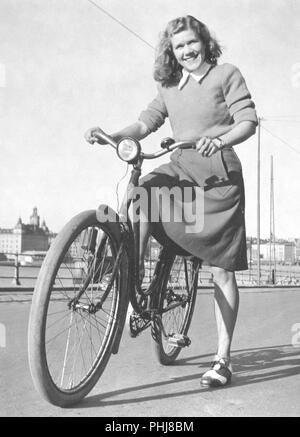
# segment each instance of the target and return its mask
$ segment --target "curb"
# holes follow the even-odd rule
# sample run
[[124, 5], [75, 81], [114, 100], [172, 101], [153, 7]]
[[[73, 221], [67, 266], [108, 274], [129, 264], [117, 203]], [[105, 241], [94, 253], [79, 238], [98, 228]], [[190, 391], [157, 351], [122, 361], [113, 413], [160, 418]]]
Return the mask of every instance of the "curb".
[[[34, 288], [32, 287], [0, 287], [0, 303], [28, 302], [31, 302]], [[277, 286], [263, 286], [255, 287], [243, 286], [239, 286], [240, 291], [243, 293], [264, 293], [281, 292], [296, 291], [300, 292], [300, 287], [294, 286], [287, 286], [283, 287]], [[213, 286], [198, 286], [198, 294], [213, 294]]]
[[32, 300], [32, 294], [28, 295], [17, 295], [13, 294], [15, 295], [0, 295], [0, 304], [3, 303], [10, 303], [21, 302], [19, 303], [26, 302], [31, 302]]

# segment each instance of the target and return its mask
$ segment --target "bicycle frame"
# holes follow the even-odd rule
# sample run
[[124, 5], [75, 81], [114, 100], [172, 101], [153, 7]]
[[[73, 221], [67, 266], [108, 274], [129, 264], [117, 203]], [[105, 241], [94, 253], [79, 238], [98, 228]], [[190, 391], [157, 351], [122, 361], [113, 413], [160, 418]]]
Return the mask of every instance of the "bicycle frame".
[[[174, 140], [166, 139], [166, 144], [163, 149], [153, 154], [147, 154], [140, 152], [136, 160], [131, 163], [133, 167], [129, 181], [118, 213], [120, 222], [128, 224], [128, 228], [125, 232], [127, 235], [127, 242], [130, 252], [133, 256], [133, 270], [130, 278], [133, 282], [131, 286], [139, 296], [141, 300], [140, 304], [146, 312], [150, 310], [150, 300], [148, 299], [153, 293], [159, 283], [162, 272], [155, 269], [153, 278], [147, 290], [143, 290], [139, 278], [140, 239], [140, 222], [136, 221], [132, 222], [128, 213], [130, 206], [134, 200], [134, 196], [135, 188], [139, 186], [139, 180], [141, 173], [142, 164], [145, 159], [154, 159], [179, 148], [183, 148], [188, 149], [195, 148], [195, 143], [191, 142], [174, 142]], [[104, 140], [116, 150], [118, 149], [118, 144], [109, 136], [100, 130], [95, 136], [95, 140]], [[112, 276], [112, 283], [114, 278]]]

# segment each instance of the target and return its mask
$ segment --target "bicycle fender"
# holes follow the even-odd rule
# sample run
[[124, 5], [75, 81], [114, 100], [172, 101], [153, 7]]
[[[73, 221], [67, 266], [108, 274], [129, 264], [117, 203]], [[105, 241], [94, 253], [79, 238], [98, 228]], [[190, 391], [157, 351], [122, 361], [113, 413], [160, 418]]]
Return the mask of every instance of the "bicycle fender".
[[122, 217], [115, 211], [109, 206], [105, 204], [101, 204], [96, 211], [96, 215], [97, 219], [100, 223], [105, 223], [109, 222], [114, 228], [118, 237], [118, 244], [125, 239], [126, 247], [129, 251], [129, 255], [132, 256], [133, 242], [134, 238], [132, 228], [130, 222], [125, 218], [127, 217]]
[[[132, 259], [132, 250], [133, 236], [130, 224], [124, 219], [120, 217], [118, 213], [109, 206], [104, 204], [101, 204], [96, 211], [96, 216], [99, 222], [104, 223], [109, 222], [113, 228], [119, 244], [125, 241], [125, 244], [129, 259]], [[125, 269], [126, 275], [126, 292], [121, 294], [121, 312], [118, 326], [116, 331], [112, 351], [113, 355], [118, 353], [120, 343], [125, 323], [129, 301], [129, 291], [131, 274], [130, 269], [130, 264], [127, 259], [122, 262], [126, 263]]]

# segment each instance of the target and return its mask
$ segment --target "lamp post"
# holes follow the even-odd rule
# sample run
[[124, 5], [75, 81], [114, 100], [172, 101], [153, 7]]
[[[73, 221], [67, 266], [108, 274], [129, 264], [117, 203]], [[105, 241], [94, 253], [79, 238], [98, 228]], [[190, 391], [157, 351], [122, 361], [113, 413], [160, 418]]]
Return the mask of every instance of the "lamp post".
[[19, 278], [19, 268], [18, 253], [16, 253], [15, 256], [14, 272], [14, 276], [12, 280], [12, 284], [16, 286], [22, 285], [21, 284]]

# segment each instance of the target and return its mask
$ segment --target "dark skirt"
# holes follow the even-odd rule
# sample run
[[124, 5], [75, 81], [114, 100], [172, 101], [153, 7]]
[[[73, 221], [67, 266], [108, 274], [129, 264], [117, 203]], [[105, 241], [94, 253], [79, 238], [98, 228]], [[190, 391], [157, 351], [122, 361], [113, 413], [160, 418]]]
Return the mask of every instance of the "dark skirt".
[[244, 270], [248, 269], [244, 211], [245, 203], [243, 178], [241, 164], [233, 149], [229, 148], [215, 154], [209, 158], [203, 157], [197, 152], [193, 150], [178, 150], [171, 155], [171, 161], [167, 164], [162, 165], [141, 179], [140, 185], [145, 188], [148, 194], [148, 208], [147, 215], [151, 225], [151, 233], [160, 244], [170, 245], [175, 252], [179, 254], [196, 256], [205, 264], [222, 268], [231, 271]]

